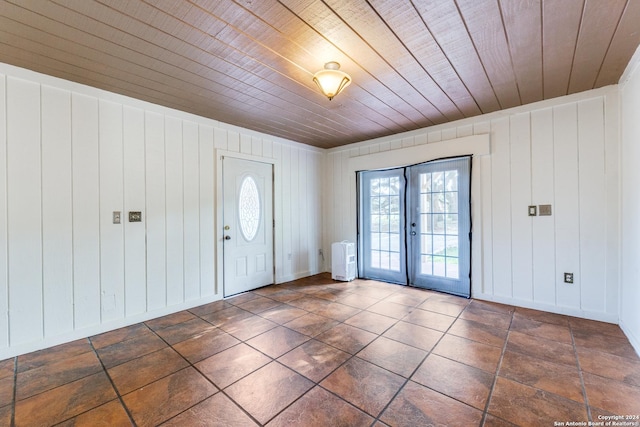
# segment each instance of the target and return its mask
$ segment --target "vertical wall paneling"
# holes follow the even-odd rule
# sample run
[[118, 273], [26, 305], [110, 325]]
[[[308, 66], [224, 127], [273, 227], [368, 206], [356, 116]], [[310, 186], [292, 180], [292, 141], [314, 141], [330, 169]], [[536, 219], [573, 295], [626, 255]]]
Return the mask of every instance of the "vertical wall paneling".
[[292, 151], [290, 147], [283, 145], [281, 148], [281, 180], [282, 186], [281, 190], [283, 195], [290, 195], [283, 199], [282, 214], [282, 250], [283, 262], [282, 275], [290, 278], [293, 276], [292, 231], [291, 223], [293, 214], [292, 210], [295, 205], [292, 190], [291, 163]]
[[6, 124], [6, 76], [0, 73], [0, 350], [9, 347], [9, 306], [8, 261], [7, 206], [7, 144], [6, 137], [7, 133]]
[[147, 296], [147, 304], [148, 310], [154, 310], [167, 305], [167, 291], [166, 222], [167, 215], [166, 210], [166, 184], [164, 116], [156, 113], [145, 112], [145, 155], [146, 187], [146, 249], [147, 253], [146, 264]]
[[199, 182], [199, 133], [197, 124], [189, 121], [183, 121], [183, 184], [184, 240], [184, 278], [185, 300], [192, 300], [200, 297], [200, 237], [199, 233], [200, 215], [200, 206], [199, 199], [200, 195]]
[[511, 197], [511, 237], [512, 259], [513, 298], [529, 301], [533, 299], [532, 239], [532, 217], [528, 216], [527, 207], [531, 202], [531, 142], [530, 115], [528, 112], [510, 116], [510, 123]]
[[511, 243], [511, 212], [512, 208], [510, 200], [511, 189], [510, 174], [509, 117], [496, 119], [492, 122], [491, 139], [492, 174], [492, 228], [494, 245], [493, 246], [493, 294], [504, 297], [512, 297], [512, 259], [510, 241]]
[[244, 154], [251, 154], [252, 152], [252, 137], [249, 135], [245, 134], [241, 134], [240, 137], [240, 152]]
[[263, 148], [262, 139], [254, 136], [252, 137], [251, 138], [251, 143], [252, 145], [251, 150], [251, 154], [254, 156], [262, 157], [263, 155]]
[[578, 103], [579, 178], [580, 228], [580, 246], [581, 308], [590, 311], [605, 311], [606, 303], [606, 256], [603, 255], [606, 243], [606, 222], [602, 220], [607, 212], [604, 173], [605, 160], [603, 99], [599, 97]]
[[56, 336], [73, 330], [73, 299], [72, 182], [71, 149], [71, 97], [69, 92], [43, 85], [41, 89], [42, 122], [42, 188], [43, 286], [44, 332], [45, 336]]
[[[125, 311], [127, 316], [145, 312], [147, 308], [146, 269], [146, 257], [145, 230], [147, 218], [145, 194], [145, 128], [144, 111], [138, 108], [125, 106], [123, 110], [124, 166], [124, 201], [125, 259]], [[142, 222], [129, 222], [128, 213], [132, 211], [142, 211]]]
[[[580, 285], [582, 278], [580, 274], [580, 227], [579, 223], [580, 209], [578, 171], [578, 143], [577, 120], [577, 108], [574, 103], [554, 107], [553, 111], [554, 147], [555, 217], [556, 249], [556, 304], [562, 307], [567, 307], [579, 309], [580, 303]], [[565, 272], [574, 272], [574, 284], [568, 284], [563, 282]]]
[[273, 153], [273, 142], [269, 140], [263, 138], [262, 143], [262, 155], [264, 158], [268, 158], [270, 159], [274, 158]]
[[78, 329], [95, 325], [101, 322], [100, 282], [100, 239], [99, 160], [99, 124], [98, 99], [75, 92], [72, 95], [72, 153], [73, 187], [73, 224], [74, 308], [74, 328]]
[[555, 269], [555, 234], [554, 225], [557, 206], [553, 205], [554, 197], [554, 156], [553, 125], [553, 112], [551, 108], [535, 110], [531, 114], [531, 162], [532, 166], [531, 177], [532, 204], [536, 205], [545, 204], [552, 204], [552, 216], [540, 216], [532, 218], [533, 234], [533, 252], [532, 266], [534, 274], [533, 279], [534, 301], [549, 305], [555, 305], [556, 274]]
[[236, 152], [240, 152], [240, 136], [238, 132], [232, 131], [227, 131], [227, 148], [229, 151]]
[[[482, 259], [482, 276], [478, 279], [479, 271], [472, 271], [472, 292], [479, 291], [484, 294], [493, 295], [493, 253], [492, 249], [493, 245], [492, 222], [492, 160], [491, 156], [482, 156], [476, 161], [480, 164], [481, 170], [481, 176], [480, 181], [472, 181], [472, 185], [480, 185], [481, 200], [482, 206], [482, 222], [472, 219], [473, 234], [472, 236], [474, 240], [480, 239]], [[481, 289], [474, 284], [480, 278], [482, 285]]]
[[11, 314], [10, 333], [10, 345], [37, 340], [43, 336], [42, 299], [43, 295], [42, 284], [41, 201], [41, 158], [40, 135], [40, 86], [34, 83], [9, 77], [7, 81], [7, 178], [8, 222], [8, 255], [9, 309]]
[[[622, 143], [620, 131], [621, 115], [619, 110], [620, 102], [619, 92], [615, 91], [604, 97], [605, 106], [604, 110], [605, 118], [605, 178], [606, 198], [605, 202], [606, 210], [606, 229], [605, 234], [606, 242], [605, 246], [607, 255], [606, 262], [606, 281], [607, 285], [606, 308], [606, 313], [617, 314], [620, 304], [621, 273], [621, 249], [622, 245], [620, 233], [621, 207], [621, 185], [620, 180], [622, 166], [620, 156]], [[611, 285], [620, 283], [620, 287]], [[640, 321], [637, 326], [640, 328]]]
[[[124, 317], [125, 313], [124, 306], [125, 297], [124, 292], [125, 273], [124, 268], [124, 225], [125, 217], [123, 213], [124, 203], [123, 194], [124, 186], [123, 151], [123, 128], [122, 105], [102, 100], [99, 103], [99, 125], [100, 197], [100, 255], [101, 307], [103, 322]], [[113, 224], [113, 211], [121, 211], [121, 224]]]
[[280, 283], [286, 281], [284, 273], [284, 261], [283, 236], [285, 228], [285, 223], [283, 219], [283, 208], [285, 197], [283, 191], [283, 185], [282, 172], [283, 168], [282, 155], [282, 144], [274, 143], [272, 152], [273, 156], [277, 161], [274, 167], [274, 219], [275, 223], [274, 236], [274, 242], [275, 250], [274, 262], [276, 273], [276, 282]]
[[214, 131], [214, 141], [215, 149], [228, 150], [227, 135], [227, 131], [223, 129], [219, 128], [215, 128]]
[[[301, 216], [299, 211], [295, 214], [291, 213], [289, 224], [291, 224], [291, 243], [290, 247], [291, 259], [291, 272], [294, 276], [299, 274], [302, 254], [300, 254], [300, 244], [301, 234], [300, 230], [301, 226]], [[301, 190], [301, 185], [298, 172], [299, 172], [301, 151], [297, 149], [291, 149], [291, 156], [289, 172], [290, 174], [290, 193], [292, 197], [292, 204], [300, 202]]]
[[214, 227], [215, 221], [214, 182], [215, 176], [214, 137], [214, 132], [212, 127], [200, 125], [199, 130], [199, 145], [200, 175], [199, 179], [200, 185], [200, 252], [201, 296], [208, 296], [216, 294], [215, 265], [215, 242]]
[[182, 120], [166, 116], [165, 121], [165, 149], [166, 161], [165, 168], [166, 200], [166, 269], [167, 291], [167, 306], [175, 305], [184, 301], [184, 227], [183, 194], [183, 165]]

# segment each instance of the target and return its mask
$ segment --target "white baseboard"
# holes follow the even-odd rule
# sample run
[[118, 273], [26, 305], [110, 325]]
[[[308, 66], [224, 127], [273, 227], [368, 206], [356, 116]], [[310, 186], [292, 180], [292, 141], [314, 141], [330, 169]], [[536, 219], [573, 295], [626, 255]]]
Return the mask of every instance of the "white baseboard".
[[625, 334], [636, 352], [636, 353], [640, 358], [640, 337], [639, 337], [633, 333], [633, 331], [629, 328], [627, 326], [623, 321], [621, 321], [619, 326], [620, 326], [622, 330]]
[[218, 294], [194, 300], [131, 316], [76, 330], [60, 335], [53, 337], [48, 337], [41, 340], [0, 349], [0, 360], [6, 359], [47, 348], [96, 335], [149, 320], [192, 308], [222, 299], [221, 294]]

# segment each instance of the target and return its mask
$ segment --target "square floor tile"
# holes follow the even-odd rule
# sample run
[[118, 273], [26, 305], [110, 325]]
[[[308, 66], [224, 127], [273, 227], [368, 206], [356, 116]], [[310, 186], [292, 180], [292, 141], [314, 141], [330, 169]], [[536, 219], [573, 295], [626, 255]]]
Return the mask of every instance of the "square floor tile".
[[412, 307], [418, 306], [424, 302], [429, 296], [427, 293], [416, 293], [414, 294], [410, 293], [396, 292], [383, 300], [387, 302], [391, 302]]
[[553, 362], [566, 364], [572, 366], [576, 366], [577, 361], [574, 349], [572, 345], [565, 344], [521, 333], [513, 330], [509, 335], [506, 350], [513, 351]]
[[116, 399], [83, 413], [64, 422], [58, 425], [58, 427], [92, 426], [130, 426], [132, 423], [125, 409], [121, 404], [120, 400]]
[[171, 326], [173, 326], [196, 318], [195, 315], [188, 311], [182, 311], [175, 313], [154, 319], [145, 322], [146, 325], [151, 329], [155, 331]]
[[176, 426], [174, 427], [193, 426], [222, 427], [253, 427], [258, 425], [254, 421], [225, 395], [221, 393], [217, 393], [171, 419], [162, 425], [163, 427]]
[[631, 359], [581, 347], [577, 347], [577, 351], [581, 369], [587, 372], [626, 383], [633, 386], [640, 387], [640, 361], [636, 361]]
[[427, 352], [405, 344], [383, 337], [379, 337], [359, 352], [356, 356], [395, 373], [407, 378], [413, 373], [426, 356]]
[[58, 423], [115, 399], [117, 396], [109, 380], [103, 371], [95, 374], [44, 392], [23, 400], [15, 402], [15, 426], [29, 426], [52, 425]]
[[287, 327], [308, 336], [313, 337], [339, 324], [338, 321], [311, 313], [309, 313], [283, 325]]
[[451, 326], [456, 319], [455, 317], [445, 315], [420, 309], [415, 309], [414, 311], [403, 318], [403, 321], [408, 322], [433, 329], [444, 332]]
[[115, 366], [133, 359], [158, 350], [167, 346], [165, 342], [152, 332], [148, 330], [148, 332], [139, 335], [134, 338], [107, 346], [97, 350], [97, 353], [105, 367], [108, 368]]
[[416, 309], [416, 308], [392, 302], [390, 302], [385, 300], [377, 303], [367, 308], [367, 311], [387, 316], [393, 318], [397, 319], [401, 319]]
[[244, 318], [237, 320], [227, 322], [221, 325], [221, 329], [238, 339], [244, 341], [263, 333], [278, 326], [278, 324], [253, 314], [251, 317]]
[[380, 418], [385, 423], [391, 426], [478, 426], [482, 418], [482, 412], [465, 404], [411, 381], [409, 381], [385, 411]]
[[132, 360], [109, 369], [108, 372], [115, 386], [121, 395], [126, 394], [184, 368], [189, 365], [176, 351], [169, 347], [160, 350]]
[[499, 348], [480, 343], [462, 338], [447, 334], [442, 339], [433, 351], [436, 354], [483, 370], [492, 374], [495, 373], [502, 352]]
[[124, 396], [123, 400], [138, 426], [155, 426], [180, 413], [217, 392], [216, 388], [191, 366]]
[[17, 373], [16, 384], [16, 399], [21, 400], [34, 395], [102, 371], [102, 365], [94, 352], [88, 352], [65, 358], [64, 357], [42, 366], [23, 372]]
[[14, 377], [6, 377], [0, 379], [0, 407], [7, 405], [11, 405], [14, 401]]
[[566, 398], [503, 378], [498, 376], [490, 401], [488, 412], [493, 415], [519, 425], [546, 425], [553, 426], [556, 421], [588, 421], [585, 405]]
[[365, 309], [379, 302], [379, 300], [374, 298], [364, 296], [357, 294], [352, 293], [343, 296], [338, 300], [343, 304], [348, 305], [356, 308]]
[[196, 368], [209, 378], [213, 383], [221, 389], [223, 389], [233, 383], [270, 362], [270, 358], [245, 344], [239, 344], [204, 360], [196, 364]]
[[302, 316], [308, 313], [307, 311], [291, 306], [284, 304], [273, 308], [260, 313], [260, 316], [266, 319], [279, 324], [284, 324]]
[[568, 317], [569, 323], [573, 331], [586, 332], [591, 332], [597, 334], [608, 335], [614, 337], [626, 339], [626, 336], [619, 325], [587, 319], [572, 317]]
[[228, 396], [241, 406], [262, 424], [266, 424], [273, 417], [313, 387], [313, 383], [299, 374], [277, 362], [272, 362], [230, 386], [225, 390]]
[[510, 330], [519, 332], [567, 344], [573, 344], [571, 333], [568, 325], [558, 325], [536, 321], [516, 314], [514, 314]]
[[12, 358], [1, 361], [0, 362], [0, 379], [8, 377], [12, 377], [14, 376], [15, 364], [15, 358]]
[[589, 404], [599, 408], [604, 408], [618, 415], [640, 415], [640, 387], [635, 387], [625, 383], [584, 372], [583, 378]]
[[314, 310], [314, 313], [319, 315], [339, 321], [344, 321], [349, 318], [360, 312], [360, 309], [339, 303], [333, 303], [332, 303]]
[[515, 315], [523, 317], [542, 322], [564, 326], [569, 326], [569, 317], [559, 314], [547, 312], [525, 308], [520, 307], [516, 307], [514, 316]]
[[456, 317], [463, 311], [465, 307], [458, 304], [453, 304], [446, 302], [432, 299], [428, 299], [423, 303], [418, 306], [419, 309], [435, 312], [449, 316]]
[[403, 321], [400, 321], [393, 326], [382, 335], [386, 337], [412, 346], [429, 352], [442, 337], [443, 333], [438, 331]]
[[490, 310], [486, 310], [477, 305], [470, 305], [458, 316], [463, 319], [470, 320], [485, 324], [491, 327], [508, 330], [512, 319], [512, 314], [507, 312], [498, 312]]
[[278, 361], [315, 382], [318, 382], [351, 357], [350, 354], [316, 340], [310, 340], [293, 350], [279, 358]]
[[91, 343], [96, 350], [118, 343], [142, 336], [150, 333], [150, 329], [143, 323], [139, 323], [137, 324], [121, 328], [101, 334], [91, 337]]
[[210, 313], [211, 314], [202, 315], [201, 318], [214, 325], [219, 327], [228, 323], [235, 322], [247, 318], [254, 317], [254, 314], [235, 306], [232, 306], [227, 308]]
[[320, 387], [316, 386], [269, 423], [269, 427], [284, 427], [297, 426], [301, 427], [316, 426], [369, 426], [373, 422], [373, 418]]
[[582, 386], [577, 366], [573, 366], [556, 363], [514, 352], [506, 351], [503, 357], [499, 371], [499, 375], [527, 385], [541, 389], [562, 396], [580, 403], [584, 403], [584, 396], [582, 390]]
[[238, 307], [253, 313], [258, 314], [265, 311], [282, 305], [282, 303], [278, 301], [268, 298], [261, 296], [257, 296], [257, 297], [246, 302], [238, 305]]
[[363, 311], [346, 320], [344, 323], [363, 329], [376, 334], [381, 334], [394, 324], [398, 322], [398, 320], [387, 316], [385, 316], [367, 311]]
[[71, 357], [80, 354], [93, 351], [89, 340], [85, 338], [85, 339], [78, 340], [49, 348], [18, 356], [17, 361], [17, 372], [24, 372], [24, 371], [46, 365], [50, 363], [55, 362], [62, 358]]
[[194, 316], [194, 318], [181, 323], [176, 324], [154, 331], [170, 345], [172, 345], [215, 329], [215, 326], [199, 318]]
[[377, 417], [401, 387], [405, 380], [400, 376], [356, 357], [349, 360], [325, 379], [320, 385], [336, 394], [372, 416]]
[[640, 361], [640, 359], [631, 345], [628, 339], [616, 336], [603, 334], [585, 330], [574, 330], [572, 331], [576, 347], [581, 347], [604, 352], [638, 361]]
[[501, 348], [503, 347], [508, 334], [507, 330], [495, 328], [478, 322], [462, 319], [457, 319], [447, 333], [453, 335]]
[[189, 309], [190, 312], [200, 317], [214, 313], [233, 306], [233, 305], [224, 300], [219, 300], [208, 304], [203, 305]]
[[431, 354], [425, 361], [411, 378], [414, 381], [432, 389], [483, 411], [490, 393], [494, 380], [494, 375], [476, 368], [444, 358], [435, 354]]
[[174, 345], [174, 349], [176, 350], [191, 363], [195, 363], [205, 358], [238, 344], [240, 341], [231, 335], [217, 328], [216, 328], [200, 334]]
[[345, 324], [339, 324], [315, 337], [316, 339], [326, 343], [349, 353], [354, 354], [358, 352], [378, 336], [374, 334]]
[[279, 326], [249, 340], [246, 343], [273, 358], [276, 358], [298, 346], [309, 339], [309, 337], [292, 330], [285, 327]]

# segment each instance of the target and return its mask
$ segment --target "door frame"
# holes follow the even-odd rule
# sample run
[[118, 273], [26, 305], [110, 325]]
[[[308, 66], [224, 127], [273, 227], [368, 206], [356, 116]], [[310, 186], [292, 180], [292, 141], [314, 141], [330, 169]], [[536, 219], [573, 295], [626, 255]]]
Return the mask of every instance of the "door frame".
[[216, 275], [215, 294], [224, 296], [224, 248], [223, 211], [224, 202], [223, 198], [224, 194], [223, 171], [223, 157], [232, 158], [263, 163], [272, 165], [272, 178], [273, 182], [272, 201], [272, 215], [274, 222], [272, 249], [274, 262], [273, 283], [276, 284], [276, 271], [278, 263], [276, 247], [277, 243], [277, 234], [281, 221], [278, 215], [278, 211], [275, 207], [279, 200], [279, 196], [276, 190], [276, 186], [279, 180], [277, 178], [278, 163], [277, 159], [268, 158], [220, 149], [215, 149], [214, 152], [216, 164], [216, 181], [215, 186], [216, 196], [214, 232], [216, 244], [216, 250], [215, 263]]

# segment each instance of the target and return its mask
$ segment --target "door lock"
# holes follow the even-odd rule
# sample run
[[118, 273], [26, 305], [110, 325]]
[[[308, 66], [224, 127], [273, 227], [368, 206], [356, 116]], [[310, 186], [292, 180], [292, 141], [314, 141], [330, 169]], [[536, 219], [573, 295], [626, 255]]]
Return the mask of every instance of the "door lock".
[[226, 240], [230, 240], [232, 238], [228, 235], [227, 235], [223, 238]]
[[412, 224], [411, 222], [411, 226], [414, 227], [417, 225], [414, 221]]

